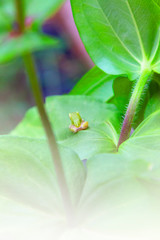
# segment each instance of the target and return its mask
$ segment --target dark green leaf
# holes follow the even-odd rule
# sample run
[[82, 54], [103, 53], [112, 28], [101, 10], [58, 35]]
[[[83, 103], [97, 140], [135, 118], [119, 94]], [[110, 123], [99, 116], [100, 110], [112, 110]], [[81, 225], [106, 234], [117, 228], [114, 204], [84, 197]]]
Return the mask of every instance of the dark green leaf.
[[[134, 89], [135, 82], [133, 81], [131, 82], [128, 78], [124, 77], [120, 77], [115, 79], [113, 84], [114, 96], [107, 102], [110, 103], [115, 104], [121, 115], [121, 121], [123, 121], [123, 118], [126, 112], [126, 110], [128, 106], [132, 90], [133, 89]], [[140, 101], [140, 103], [136, 112], [136, 114], [134, 118], [133, 128], [135, 128], [142, 122], [144, 118], [144, 114], [147, 103], [148, 103], [149, 95], [148, 90], [144, 97], [143, 101]]]
[[145, 112], [145, 118], [148, 117], [148, 116], [156, 111], [160, 110], [160, 92], [157, 93], [156, 93], [149, 99]]
[[128, 106], [129, 101], [131, 93], [131, 91], [133, 87], [133, 82], [129, 81], [129, 79], [124, 77], [118, 77], [120, 78], [116, 78], [113, 83], [114, 96], [109, 102], [116, 105], [116, 106], [120, 111], [123, 114], [125, 114], [127, 106]]

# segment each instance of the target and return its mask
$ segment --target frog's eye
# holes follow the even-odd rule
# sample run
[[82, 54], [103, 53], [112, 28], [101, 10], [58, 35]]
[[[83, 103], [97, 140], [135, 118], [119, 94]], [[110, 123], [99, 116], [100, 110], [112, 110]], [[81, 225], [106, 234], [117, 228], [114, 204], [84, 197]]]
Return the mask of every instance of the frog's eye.
[[71, 120], [72, 116], [72, 113], [69, 113], [69, 117]]

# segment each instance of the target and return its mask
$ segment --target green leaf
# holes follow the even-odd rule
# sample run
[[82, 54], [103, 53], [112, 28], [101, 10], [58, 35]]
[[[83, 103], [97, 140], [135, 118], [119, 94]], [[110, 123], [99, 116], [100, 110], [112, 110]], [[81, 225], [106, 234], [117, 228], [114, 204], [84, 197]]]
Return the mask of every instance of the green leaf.
[[110, 99], [113, 95], [113, 91], [112, 87], [113, 81], [116, 77], [116, 76], [109, 75], [105, 73], [97, 67], [95, 66], [86, 74], [81, 79], [72, 90], [70, 93], [70, 95], [85, 95], [92, 96], [97, 99], [99, 99], [103, 101], [106, 101]]
[[[141, 124], [135, 131], [130, 138], [121, 145], [117, 154], [100, 154], [87, 160], [87, 177], [80, 203], [80, 213], [84, 217], [86, 217], [84, 225], [90, 228], [94, 223], [94, 230], [99, 229], [103, 230], [107, 228], [112, 235], [115, 228], [117, 233], [122, 234], [123, 230], [126, 235], [126, 229], [128, 229], [128, 233], [132, 235], [136, 232], [146, 234], [146, 224], [150, 225], [153, 232], [158, 232], [158, 227], [160, 208], [159, 209], [160, 191], [160, 187], [159, 183], [160, 177], [160, 111], [158, 111], [151, 115], [145, 120]], [[89, 216], [84, 213], [90, 212]]]
[[11, 26], [12, 22], [10, 18], [7, 14], [5, 14], [1, 8], [1, 4], [0, 7], [0, 29], [2, 34], [2, 32], [11, 31], [12, 25]]
[[[63, 210], [62, 202], [60, 193], [56, 178], [54, 166], [46, 140], [37, 140], [30, 138], [24, 138], [8, 136], [2, 136], [0, 139], [0, 186], [0, 190], [1, 196], [5, 197], [18, 202], [25, 205], [36, 209], [40, 211], [58, 214]], [[73, 204], [76, 205], [79, 200], [85, 179], [85, 170], [83, 165], [76, 154], [64, 147], [60, 147], [63, 166], [67, 181], [68, 186], [72, 199]]]
[[[101, 231], [107, 228], [111, 235], [115, 229], [118, 235], [126, 232], [132, 235], [137, 232], [139, 233], [146, 234], [146, 223], [152, 228], [151, 232], [158, 233], [158, 226], [160, 210], [159, 206], [160, 194], [160, 183], [159, 185], [160, 176], [160, 111], [158, 111], [151, 115], [145, 120], [141, 124], [135, 131], [131, 137], [121, 145], [117, 154], [100, 154], [90, 158], [87, 162], [87, 177], [80, 203], [80, 214], [85, 218], [84, 225], [90, 228], [94, 223], [94, 230], [101, 229]], [[88, 217], [86, 211], [90, 213]]]
[[82, 160], [87, 159], [99, 153], [112, 153], [116, 152], [116, 147], [118, 143], [118, 135], [111, 122], [108, 121], [104, 123], [96, 126], [96, 128], [94, 127], [84, 131], [82, 131], [76, 134], [74, 134], [68, 138], [64, 140], [59, 142], [61, 144], [66, 147], [70, 148], [76, 152]]
[[[23, 0], [23, 8], [25, 12], [26, 16], [31, 18], [36, 22], [42, 23], [45, 19], [55, 13], [64, 1], [65, 0], [53, 0], [55, 1], [47, 0], [45, 1], [45, 5], [44, 3], [37, 0], [27, 1], [29, 0]], [[0, 6], [2, 13], [6, 16], [8, 16], [11, 21], [14, 21], [15, 19], [15, 5], [13, 0], [1, 0]]]
[[[43, 239], [47, 236], [54, 236], [51, 234], [56, 234], [63, 233], [64, 229], [62, 227], [63, 225], [65, 229], [65, 214], [62, 203], [60, 192], [58, 187], [52, 159], [48, 148], [48, 144], [45, 140], [41, 140], [29, 138], [20, 138], [8, 136], [1, 136], [0, 139], [0, 218], [1, 224], [0, 233], [0, 237], [7, 239], [21, 239], [25, 240], [29, 239], [33, 239], [33, 235], [37, 239]], [[73, 206], [77, 205], [82, 191], [86, 176], [86, 173], [83, 164], [75, 153], [63, 147], [60, 147], [60, 151], [67, 182], [71, 196]], [[46, 239], [51, 239], [50, 237]]]
[[130, 138], [130, 139], [125, 142], [120, 146], [119, 151], [120, 153], [124, 151], [128, 158], [132, 160], [135, 155], [135, 154], [140, 156], [139, 157], [143, 159], [143, 156], [145, 156], [145, 159], [151, 160], [158, 163], [159, 166], [160, 164], [159, 158], [160, 154], [160, 123], [159, 125], [160, 119], [160, 111], [157, 111], [150, 115], [139, 125]]
[[[89, 128], [95, 127], [99, 124], [112, 119], [115, 124], [115, 126], [119, 127], [119, 124], [117, 118], [118, 113], [116, 109], [113, 105], [106, 104], [89, 96], [54, 96], [46, 98], [46, 107], [49, 118], [58, 140], [63, 140], [69, 137], [74, 135], [69, 129], [70, 121], [69, 117], [69, 113], [76, 112], [78, 111], [83, 119], [89, 123]], [[12, 134], [20, 136], [36, 137], [39, 138], [45, 136], [41, 122], [36, 108], [31, 108], [27, 113], [23, 121], [19, 124], [15, 130], [13, 130]], [[84, 129], [83, 133], [86, 131]]]
[[71, 0], [74, 18], [82, 40], [89, 54], [98, 67], [109, 74], [127, 74], [129, 78], [134, 79], [139, 76], [139, 75], [144, 68], [151, 69], [157, 72], [160, 72], [160, 62], [159, 55], [160, 57], [159, 37], [160, 33], [159, 28], [159, 23], [160, 17], [159, 10], [155, 4], [151, 1], [145, 0], [106, 0], [108, 1], [100, 0]]
[[160, 6], [160, 0], [152, 0], [153, 2], [159, 6]]
[[[94, 226], [94, 231], [98, 230], [106, 233], [106, 228], [108, 234], [113, 235], [116, 229], [117, 236], [133, 235], [138, 237], [139, 233], [146, 234], [146, 224], [150, 224], [152, 231], [152, 233], [155, 228], [158, 232], [158, 223], [160, 208], [159, 210], [160, 188], [159, 182], [160, 176], [160, 166], [153, 162], [150, 153], [150, 161], [145, 160], [145, 152], [142, 159], [135, 153], [131, 162], [125, 154], [100, 154], [88, 160], [87, 165], [88, 172], [86, 181], [79, 207], [79, 214], [85, 218], [83, 223], [85, 226], [90, 228]], [[156, 179], [152, 178], [156, 175]], [[157, 174], [154, 174], [156, 170]], [[152, 163], [152, 168], [150, 167]]]
[[5, 62], [13, 59], [14, 58], [22, 55], [29, 51], [39, 50], [44, 48], [53, 46], [54, 47], [58, 45], [58, 41], [59, 40], [48, 37], [45, 35], [41, 33], [38, 33], [29, 31], [24, 34], [24, 35], [16, 37], [10, 37], [8, 33], [8, 35], [4, 34], [3, 36], [0, 36], [0, 53], [1, 51], [0, 58], [0, 63], [4, 63]]
[[122, 114], [125, 114], [127, 106], [129, 102], [130, 97], [132, 88], [133, 88], [133, 82], [129, 81], [129, 79], [124, 77], [118, 77], [120, 78], [116, 78], [113, 83], [113, 88], [114, 94], [113, 98], [109, 101], [109, 103], [115, 104], [118, 109], [119, 109]]
[[145, 118], [149, 116], [151, 114], [159, 110], [160, 110], [160, 92], [155, 94], [150, 98], [145, 111]]
[[157, 137], [160, 133], [160, 123], [159, 125], [160, 117], [160, 111], [156, 111], [144, 120], [135, 131], [133, 135], [132, 136], [132, 137], [143, 136], [152, 136], [157, 135]]
[[25, 1], [25, 3], [26, 15], [29, 16], [33, 17], [36, 20], [41, 22], [45, 20], [48, 17], [54, 14], [60, 7], [64, 1], [65, 0], [53, 0], [55, 1], [50, 0], [46, 0], [45, 3], [45, 5], [43, 1], [35, 0], [30, 1], [26, 0]]
[[[88, 96], [58, 96], [47, 98], [46, 104], [46, 108], [50, 119], [51, 124], [56, 135], [57, 140], [63, 145], [67, 146], [77, 152], [81, 159], [85, 159], [97, 153], [104, 152], [115, 152], [118, 139], [117, 133], [120, 129], [120, 125], [119, 114], [117, 110], [114, 105], [107, 104]], [[28, 111], [24, 119], [11, 134], [17, 136], [24, 136], [38, 138], [45, 138], [45, 134], [42, 125], [36, 107]], [[75, 134], [71, 132], [69, 128], [70, 124], [69, 113], [78, 111], [83, 119], [89, 123], [89, 129], [81, 131]]]
[[145, 118], [148, 117], [148, 116], [156, 111], [160, 110], [160, 86], [159, 75], [157, 74], [154, 79], [155, 80], [151, 82], [149, 90], [149, 98], [148, 103], [145, 110]]
[[[114, 96], [107, 102], [113, 104], [117, 107], [121, 115], [121, 118], [122, 120], [126, 112], [129, 102], [132, 90], [133, 88], [134, 90], [135, 81], [133, 81], [131, 82], [128, 78], [124, 77], [119, 77], [114, 80], [113, 85]], [[148, 90], [144, 97], [143, 101], [140, 101], [140, 103], [136, 112], [134, 119], [133, 128], [136, 128], [144, 119], [144, 115], [145, 111], [149, 98], [149, 93]]]

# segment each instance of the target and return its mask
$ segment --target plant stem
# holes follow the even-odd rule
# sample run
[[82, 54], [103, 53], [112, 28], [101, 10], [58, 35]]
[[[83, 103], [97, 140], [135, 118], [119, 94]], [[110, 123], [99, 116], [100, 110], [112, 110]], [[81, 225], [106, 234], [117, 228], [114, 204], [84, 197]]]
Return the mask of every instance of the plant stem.
[[[67, 217], [67, 218], [71, 224], [73, 213], [73, 209], [70, 196], [69, 190], [67, 184], [63, 167], [61, 159], [54, 134], [48, 117], [44, 106], [42, 92], [39, 85], [35, 64], [33, 57], [31, 53], [28, 53], [23, 56], [30, 83], [37, 107], [46, 135], [51, 153], [55, 170], [56, 175], [61, 194], [64, 207]], [[19, 29], [22, 34], [25, 30], [25, 15], [23, 9], [23, 1], [21, 0], [15, 0], [15, 4], [17, 13], [17, 19], [20, 29]]]
[[125, 141], [129, 138], [131, 132], [132, 124], [134, 117], [136, 112], [137, 106], [139, 102], [144, 89], [147, 83], [150, 78], [149, 78], [151, 74], [151, 70], [150, 72], [148, 69], [143, 71], [139, 79], [136, 84], [128, 106], [127, 110], [123, 123], [119, 140], [117, 148], [118, 151], [119, 146]]
[[27, 71], [32, 89], [32, 90], [38, 110], [44, 129], [48, 140], [49, 147], [51, 152], [54, 165], [57, 178], [61, 193], [65, 209], [67, 213], [67, 217], [70, 217], [72, 209], [70, 196], [69, 191], [67, 186], [64, 172], [60, 156], [58, 149], [53, 131], [50, 123], [44, 106], [42, 94], [39, 85], [34, 62], [32, 55], [29, 53], [24, 55], [24, 60]]
[[25, 14], [23, 6], [23, 2], [25, 1], [21, 0], [15, 0], [16, 11], [17, 21], [19, 29], [19, 32], [22, 33], [25, 31]]

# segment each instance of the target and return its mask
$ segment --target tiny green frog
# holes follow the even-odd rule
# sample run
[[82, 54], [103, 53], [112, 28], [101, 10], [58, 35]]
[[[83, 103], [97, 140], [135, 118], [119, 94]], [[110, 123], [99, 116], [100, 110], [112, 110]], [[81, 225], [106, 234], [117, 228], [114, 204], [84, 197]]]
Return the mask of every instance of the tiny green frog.
[[69, 128], [72, 132], [76, 133], [82, 130], [84, 130], [88, 128], [88, 122], [83, 120], [80, 115], [79, 112], [72, 112], [74, 113], [69, 113], [69, 117], [71, 121], [71, 126], [70, 124]]

